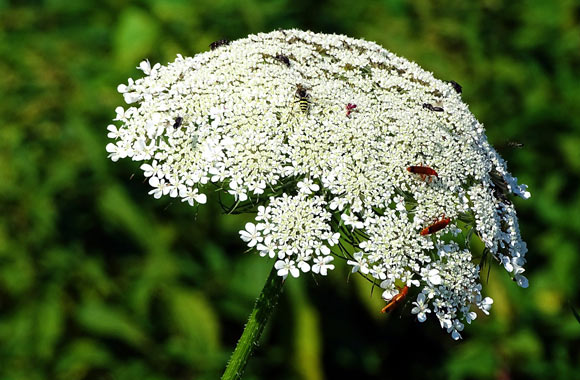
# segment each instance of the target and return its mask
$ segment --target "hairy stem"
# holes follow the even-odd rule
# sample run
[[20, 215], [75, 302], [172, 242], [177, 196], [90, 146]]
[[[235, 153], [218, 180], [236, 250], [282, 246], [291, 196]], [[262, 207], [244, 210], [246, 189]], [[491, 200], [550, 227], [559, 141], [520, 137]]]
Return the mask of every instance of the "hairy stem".
[[233, 353], [222, 376], [222, 380], [227, 380], [240, 379], [246, 366], [248, 360], [258, 343], [264, 328], [277, 304], [281, 293], [282, 293], [283, 281], [281, 277], [276, 274], [277, 270], [273, 267], [259, 296], [249, 317], [248, 321]]

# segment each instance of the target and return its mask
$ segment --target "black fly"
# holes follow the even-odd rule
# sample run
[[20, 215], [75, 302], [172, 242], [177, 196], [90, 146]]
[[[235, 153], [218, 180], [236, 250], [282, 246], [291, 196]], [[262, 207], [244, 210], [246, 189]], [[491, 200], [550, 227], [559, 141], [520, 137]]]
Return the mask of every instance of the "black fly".
[[462, 93], [462, 86], [456, 82], [452, 80], [451, 79], [448, 83], [452, 86], [455, 91], [460, 94]]
[[280, 54], [279, 54], [274, 57], [274, 58], [280, 62], [284, 64], [288, 67], [290, 67], [290, 61], [288, 57], [284, 55]]
[[442, 107], [434, 106], [431, 104], [427, 103], [423, 103], [422, 107], [429, 110], [436, 112], [442, 112], [444, 111]]
[[217, 41], [212, 42], [209, 46], [211, 50], [214, 50], [221, 46], [227, 45], [231, 42], [226, 39], [222, 39]]

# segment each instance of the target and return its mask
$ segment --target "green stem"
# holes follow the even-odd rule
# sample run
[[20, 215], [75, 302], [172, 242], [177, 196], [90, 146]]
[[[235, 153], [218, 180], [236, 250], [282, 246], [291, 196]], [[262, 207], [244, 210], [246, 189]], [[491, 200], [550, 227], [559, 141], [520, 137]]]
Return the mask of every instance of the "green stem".
[[273, 267], [259, 296], [249, 317], [248, 321], [233, 353], [228, 363], [221, 380], [241, 379], [244, 370], [248, 360], [257, 345], [264, 328], [277, 304], [282, 291], [283, 281], [281, 277], [277, 275], [277, 270]]

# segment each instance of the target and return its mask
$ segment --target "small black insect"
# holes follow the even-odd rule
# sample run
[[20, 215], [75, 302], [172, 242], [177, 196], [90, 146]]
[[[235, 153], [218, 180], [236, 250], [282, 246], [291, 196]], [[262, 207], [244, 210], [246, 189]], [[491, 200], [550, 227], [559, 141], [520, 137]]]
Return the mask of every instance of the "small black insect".
[[432, 104], [427, 103], [423, 103], [422, 107], [429, 110], [436, 112], [442, 112], [444, 111], [442, 107], [433, 106]]
[[280, 54], [279, 54], [275, 56], [275, 59], [289, 67], [290, 67], [290, 61], [288, 57], [284, 55]]
[[230, 41], [226, 39], [222, 39], [220, 40], [219, 40], [212, 42], [209, 46], [211, 50], [214, 50], [221, 46], [227, 45], [231, 42]]
[[508, 185], [504, 178], [496, 169], [492, 169], [489, 173], [490, 178], [494, 186], [493, 192], [495, 197], [501, 202], [507, 204], [511, 204], [507, 196], [511, 193]]
[[174, 125], [173, 123], [173, 128], [175, 129], [179, 128], [182, 124], [183, 118], [181, 117], [177, 117], [175, 120]]
[[452, 86], [457, 93], [461, 94], [462, 92], [462, 86], [456, 82], [452, 80], [451, 79], [448, 83]]
[[508, 147], [513, 148], [523, 148], [524, 146], [524, 144], [520, 142], [514, 141], [508, 141], [507, 144]]
[[497, 187], [496, 186], [493, 190], [493, 193], [496, 199], [505, 204], [510, 205], [512, 204], [510, 200], [508, 199], [506, 194], [500, 189]]

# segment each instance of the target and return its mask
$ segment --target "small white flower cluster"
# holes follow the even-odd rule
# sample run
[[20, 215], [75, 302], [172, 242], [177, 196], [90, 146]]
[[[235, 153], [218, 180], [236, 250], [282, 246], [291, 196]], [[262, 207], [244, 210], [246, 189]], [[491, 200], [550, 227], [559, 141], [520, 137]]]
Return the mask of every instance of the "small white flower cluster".
[[289, 273], [294, 277], [298, 277], [301, 270], [305, 273], [311, 270], [315, 273], [326, 275], [328, 269], [334, 269], [333, 260], [330, 247], [338, 244], [340, 233], [333, 233], [330, 225], [331, 215], [327, 210], [326, 203], [322, 197], [318, 196], [309, 197], [303, 194], [292, 197], [284, 193], [280, 198], [272, 197], [267, 207], [259, 205], [256, 219], [259, 224], [247, 223], [245, 230], [240, 231], [241, 238], [251, 247], [256, 247], [262, 257], [279, 258], [275, 265], [279, 275], [285, 278]]
[[262, 256], [276, 258], [275, 267], [283, 278], [309, 272], [325, 275], [334, 268], [333, 258], [345, 258], [352, 269], [384, 288], [383, 299], [400, 301], [399, 287], [417, 295], [412, 311], [422, 323], [431, 314], [457, 340], [464, 324], [476, 318], [472, 305], [487, 313], [493, 301], [481, 296], [480, 269], [468, 247], [473, 233], [485, 243], [485, 254], [498, 260], [522, 288], [528, 285], [523, 273], [527, 248], [520, 236], [515, 210], [508, 197], [511, 193], [526, 199], [531, 194], [507, 172], [506, 164], [488, 142], [482, 127], [461, 100], [458, 84], [436, 80], [432, 74], [370, 42], [339, 36], [292, 30], [283, 30], [216, 45], [214, 49], [191, 58], [180, 57], [166, 66], [143, 61], [139, 66], [146, 76], [117, 87], [130, 107], [117, 107], [115, 120], [122, 126], [109, 125], [109, 137], [115, 140], [106, 146], [112, 161], [127, 157], [144, 162], [141, 167], [152, 188], [151, 193], [156, 199], [168, 194], [192, 205], [205, 203], [207, 186], [215, 186], [231, 199], [231, 211], [256, 211], [256, 223], [248, 223], [239, 236]]

